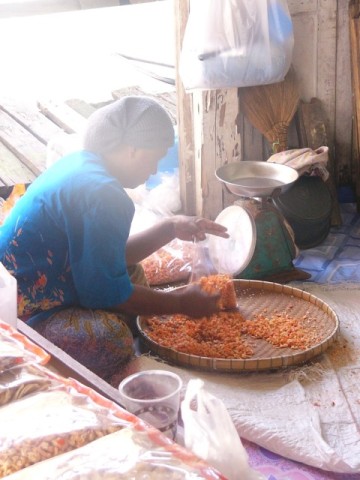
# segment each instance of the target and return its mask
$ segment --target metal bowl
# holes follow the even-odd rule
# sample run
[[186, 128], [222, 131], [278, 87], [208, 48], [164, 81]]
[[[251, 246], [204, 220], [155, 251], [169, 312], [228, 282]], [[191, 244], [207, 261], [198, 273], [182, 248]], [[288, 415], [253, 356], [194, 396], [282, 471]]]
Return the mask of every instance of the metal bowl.
[[278, 194], [285, 192], [300, 176], [296, 170], [288, 166], [280, 164], [260, 161], [241, 161], [239, 162], [227, 164], [216, 170], [215, 174], [218, 179], [226, 185], [230, 192], [236, 195], [246, 197], [264, 197], [273, 195], [276, 190]]

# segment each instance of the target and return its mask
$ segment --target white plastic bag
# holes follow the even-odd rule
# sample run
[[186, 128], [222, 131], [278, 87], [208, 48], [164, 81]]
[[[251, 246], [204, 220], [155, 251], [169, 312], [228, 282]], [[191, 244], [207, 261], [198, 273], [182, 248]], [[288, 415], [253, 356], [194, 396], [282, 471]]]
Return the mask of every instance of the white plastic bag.
[[0, 319], [11, 325], [16, 328], [17, 322], [17, 282], [15, 278], [8, 272], [0, 261]]
[[209, 89], [251, 86], [278, 82], [283, 80], [291, 64], [294, 41], [292, 23], [286, 0], [192, 0], [190, 13], [186, 27], [180, 59], [180, 74], [186, 90], [197, 89]]
[[[248, 463], [248, 457], [236, 429], [226, 408], [222, 401], [204, 390], [204, 382], [199, 379], [191, 379], [188, 384], [184, 400], [181, 405], [181, 412], [184, 425], [184, 441], [187, 448], [214, 467], [229, 480], [266, 480], [261, 474], [251, 469]], [[191, 404], [195, 399], [197, 406], [197, 410], [191, 409]]]

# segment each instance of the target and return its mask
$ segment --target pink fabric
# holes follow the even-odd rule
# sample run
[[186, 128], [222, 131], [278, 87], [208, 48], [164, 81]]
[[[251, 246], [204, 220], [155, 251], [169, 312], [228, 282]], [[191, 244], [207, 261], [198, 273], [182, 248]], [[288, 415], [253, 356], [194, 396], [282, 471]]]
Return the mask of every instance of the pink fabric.
[[258, 471], [266, 476], [267, 480], [360, 480], [360, 474], [348, 474], [327, 472], [296, 462], [287, 459], [265, 449], [249, 441], [242, 439], [242, 442], [249, 456], [249, 464], [254, 470]]

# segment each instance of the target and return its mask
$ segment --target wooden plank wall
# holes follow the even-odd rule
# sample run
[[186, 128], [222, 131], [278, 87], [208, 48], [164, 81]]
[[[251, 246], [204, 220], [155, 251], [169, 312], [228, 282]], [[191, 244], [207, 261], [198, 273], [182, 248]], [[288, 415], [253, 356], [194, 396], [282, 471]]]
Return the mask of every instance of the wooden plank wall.
[[356, 183], [356, 170], [352, 156], [352, 89], [351, 80], [349, 26], [348, 0], [338, 0], [337, 27], [337, 45], [336, 68], [336, 83], [335, 128], [336, 177], [339, 184]]
[[215, 176], [215, 171], [222, 165], [240, 160], [240, 137], [237, 130], [236, 120], [238, 113], [238, 101], [237, 88], [193, 93], [194, 136], [195, 160], [195, 184], [202, 187], [196, 189], [196, 212], [207, 218], [214, 219], [229, 202], [233, 204], [234, 198], [230, 201], [223, 186]]
[[356, 171], [353, 164], [351, 151], [352, 137], [352, 103], [349, 32], [348, 0], [289, 0], [289, 7], [293, 18], [295, 37], [294, 64], [299, 77], [301, 95], [303, 100], [308, 101], [313, 97], [319, 98], [326, 114], [329, 127], [329, 145], [332, 149], [335, 162], [335, 177], [338, 184], [347, 184], [355, 182]]

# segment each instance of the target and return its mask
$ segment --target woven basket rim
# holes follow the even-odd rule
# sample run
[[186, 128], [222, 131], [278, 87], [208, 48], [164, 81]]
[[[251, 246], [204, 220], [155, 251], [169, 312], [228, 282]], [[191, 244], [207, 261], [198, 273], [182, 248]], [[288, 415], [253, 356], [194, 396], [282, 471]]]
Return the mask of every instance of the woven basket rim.
[[272, 293], [286, 295], [297, 298], [301, 301], [307, 302], [323, 311], [331, 323], [331, 327], [329, 333], [320, 341], [314, 345], [304, 350], [294, 350], [294, 353], [280, 354], [282, 347], [273, 347], [274, 352], [280, 352], [278, 354], [262, 357], [253, 356], [245, 359], [228, 359], [212, 357], [206, 357], [180, 352], [171, 348], [162, 346], [157, 343], [147, 335], [146, 330], [143, 326], [144, 318], [138, 317], [137, 322], [141, 337], [145, 344], [150, 348], [151, 352], [177, 365], [191, 367], [198, 369], [209, 371], [237, 372], [275, 369], [298, 365], [307, 362], [325, 351], [328, 347], [334, 343], [339, 333], [340, 327], [338, 316], [334, 310], [324, 301], [312, 294], [300, 289], [300, 288], [268, 281], [254, 280], [234, 279], [234, 285], [237, 292], [241, 289], [255, 289]]

